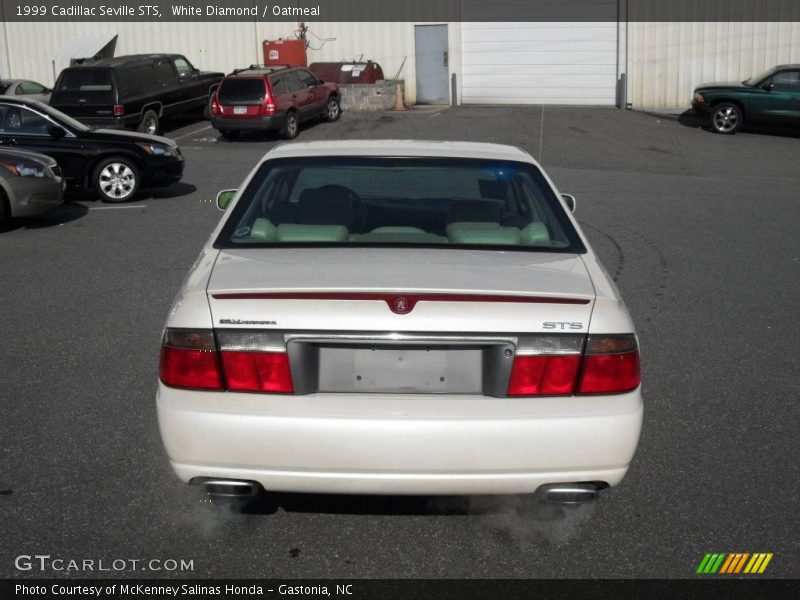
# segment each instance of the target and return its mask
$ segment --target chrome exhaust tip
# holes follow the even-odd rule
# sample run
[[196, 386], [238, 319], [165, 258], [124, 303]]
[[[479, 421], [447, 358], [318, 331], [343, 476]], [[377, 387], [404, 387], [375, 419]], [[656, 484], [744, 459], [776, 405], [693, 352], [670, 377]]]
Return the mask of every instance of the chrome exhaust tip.
[[562, 504], [578, 504], [596, 501], [599, 496], [599, 492], [610, 486], [605, 482], [578, 482], [576, 483], [567, 483], [549, 484], [541, 486], [537, 491], [545, 501]]
[[189, 483], [192, 485], [201, 485], [206, 493], [212, 496], [220, 498], [251, 498], [258, 495], [261, 490], [260, 484], [252, 481], [228, 479], [196, 478]]

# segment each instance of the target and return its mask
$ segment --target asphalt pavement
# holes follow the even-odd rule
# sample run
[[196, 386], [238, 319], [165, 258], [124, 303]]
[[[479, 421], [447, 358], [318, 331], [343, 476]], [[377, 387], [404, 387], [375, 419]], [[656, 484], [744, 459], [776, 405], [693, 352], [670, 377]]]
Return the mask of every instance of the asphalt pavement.
[[23, 221], [0, 235], [0, 577], [31, 577], [94, 574], [16, 569], [15, 556], [45, 554], [68, 560], [165, 559], [193, 561], [192, 571], [97, 571], [98, 576], [199, 577], [536, 577], [692, 577], [705, 552], [774, 552], [765, 577], [800, 577], [800, 553], [797, 500], [800, 495], [800, 369], [796, 302], [800, 294], [800, 135], [747, 132], [721, 137], [672, 118], [608, 109], [520, 107], [461, 107], [456, 109], [344, 115], [340, 122], [304, 127], [298, 140], [400, 138], [489, 141], [518, 145], [540, 160], [561, 191], [577, 195], [577, 216], [593, 246], [617, 282], [637, 325], [642, 350], [645, 409], [643, 435], [632, 466], [622, 485], [604, 493], [598, 503], [573, 510], [533, 510], [519, 498], [387, 498], [284, 495], [275, 514], [232, 514], [205, 501], [202, 493], [179, 482], [171, 471], [159, 437], [154, 404], [160, 336], [173, 296], [220, 215], [212, 200], [219, 189], [234, 188], [277, 139], [264, 135], [223, 142], [205, 121], [173, 124], [166, 134], [180, 142], [188, 162], [183, 182], [120, 206], [105, 205], [81, 194], [45, 217]]

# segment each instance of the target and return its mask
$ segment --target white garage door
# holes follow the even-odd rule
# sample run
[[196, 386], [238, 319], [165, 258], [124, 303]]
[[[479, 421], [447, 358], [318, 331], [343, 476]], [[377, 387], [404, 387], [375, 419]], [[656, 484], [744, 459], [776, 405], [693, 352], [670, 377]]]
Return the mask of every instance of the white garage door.
[[462, 102], [474, 104], [527, 104], [614, 105], [616, 101], [617, 49], [617, 22], [507, 22], [465, 22], [461, 24], [462, 41]]

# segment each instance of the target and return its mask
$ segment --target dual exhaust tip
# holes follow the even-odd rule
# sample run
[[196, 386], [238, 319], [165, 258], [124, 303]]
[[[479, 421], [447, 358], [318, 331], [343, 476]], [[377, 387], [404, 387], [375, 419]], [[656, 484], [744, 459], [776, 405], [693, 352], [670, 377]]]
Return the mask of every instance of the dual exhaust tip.
[[[560, 504], [578, 504], [592, 502], [598, 499], [599, 492], [609, 487], [606, 482], [587, 482], [548, 484], [539, 487], [537, 493], [544, 501]], [[191, 485], [202, 485], [207, 494], [219, 498], [252, 498], [259, 495], [262, 490], [261, 485], [253, 481], [228, 479], [196, 478], [191, 481]]]

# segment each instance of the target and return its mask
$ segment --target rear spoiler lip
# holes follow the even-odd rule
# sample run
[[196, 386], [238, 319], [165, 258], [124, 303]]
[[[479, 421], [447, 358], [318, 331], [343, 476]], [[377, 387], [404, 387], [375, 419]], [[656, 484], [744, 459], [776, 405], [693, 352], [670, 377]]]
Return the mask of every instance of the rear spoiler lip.
[[548, 296], [500, 295], [486, 294], [421, 293], [378, 293], [340, 292], [260, 293], [211, 293], [211, 297], [217, 300], [330, 300], [334, 301], [349, 300], [385, 301], [390, 309], [397, 314], [406, 314], [411, 312], [418, 302], [465, 302], [510, 303], [559, 304], [586, 305], [590, 303], [592, 299]]

